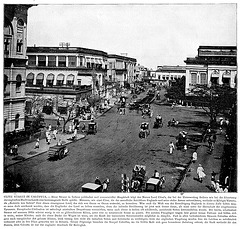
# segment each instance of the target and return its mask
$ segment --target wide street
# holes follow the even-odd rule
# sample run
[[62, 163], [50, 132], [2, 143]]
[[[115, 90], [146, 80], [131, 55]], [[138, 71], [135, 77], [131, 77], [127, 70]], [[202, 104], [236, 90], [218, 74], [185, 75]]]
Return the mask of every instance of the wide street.
[[[115, 106], [102, 116], [97, 119], [98, 127], [98, 131], [96, 135], [88, 135], [83, 139], [67, 145], [70, 151], [69, 155], [61, 160], [53, 161], [49, 161], [47, 152], [38, 156], [9, 167], [15, 174], [19, 173], [23, 176], [24, 188], [27, 192], [80, 192], [83, 184], [89, 182], [94, 182], [97, 175], [101, 181], [110, 178], [109, 192], [121, 192], [121, 174], [126, 173], [129, 178], [131, 178], [132, 170], [135, 164], [145, 165], [148, 177], [152, 176], [155, 169], [167, 178], [163, 192], [171, 192], [177, 184], [180, 178], [180, 173], [190, 160], [194, 147], [189, 147], [186, 153], [176, 149], [172, 155], [169, 154], [168, 147], [170, 141], [176, 142], [175, 138], [181, 130], [192, 132], [200, 131], [197, 127], [193, 127], [193, 123], [197, 121], [208, 121], [203, 112], [194, 108], [176, 107], [164, 106], [152, 104], [154, 114], [153, 118], [143, 118], [139, 112], [126, 110], [126, 115], [119, 115]], [[150, 135], [145, 139], [138, 138], [139, 128], [142, 121], [146, 121], [150, 123]], [[162, 115], [164, 123], [164, 127], [157, 129], [153, 129], [154, 118], [158, 113]], [[173, 118], [185, 124], [185, 127], [167, 127], [167, 121]], [[192, 125], [186, 127], [187, 123]]]

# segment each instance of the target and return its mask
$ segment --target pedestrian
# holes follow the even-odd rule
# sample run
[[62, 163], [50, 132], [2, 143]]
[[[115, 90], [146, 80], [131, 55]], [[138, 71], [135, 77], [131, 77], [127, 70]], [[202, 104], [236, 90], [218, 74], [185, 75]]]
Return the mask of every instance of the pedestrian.
[[192, 155], [192, 161], [194, 164], [197, 160], [197, 152], [195, 150]]
[[51, 132], [52, 128], [51, 124], [49, 124], [48, 131]]
[[35, 147], [33, 148], [38, 149], [39, 147], [39, 141], [40, 141], [38, 137], [35, 144]]
[[213, 171], [212, 170], [211, 177], [211, 188], [212, 190], [216, 190], [216, 173]]
[[47, 137], [47, 144], [49, 145], [51, 141], [51, 134], [49, 133]]
[[187, 145], [185, 144], [183, 148], [183, 149], [186, 153], [187, 149]]
[[73, 135], [73, 139], [75, 139], [77, 135], [77, 128], [75, 128], [74, 131]]
[[82, 130], [83, 134], [85, 132], [86, 128], [85, 124], [83, 122]]
[[100, 185], [101, 185], [101, 181], [100, 181], [99, 177], [96, 177], [95, 182], [93, 183]]
[[57, 129], [54, 129], [53, 132], [53, 139], [56, 140], [57, 136]]
[[172, 154], [174, 149], [175, 149], [175, 147], [173, 143], [174, 142], [170, 142], [169, 147], [169, 153]]
[[200, 163], [197, 169], [197, 173], [199, 182], [201, 182], [202, 184], [203, 179], [206, 175], [204, 172], [204, 170], [201, 164]]
[[158, 178], [159, 180], [160, 176], [159, 172], [156, 170], [155, 169], [153, 177], [156, 178]]
[[48, 129], [45, 134], [46, 138], [46, 142], [48, 143], [48, 136], [50, 133], [49, 134]]
[[68, 130], [69, 133], [72, 133], [73, 129], [71, 124], [70, 123]]
[[57, 143], [58, 146], [61, 146], [62, 144], [62, 140], [60, 138]]

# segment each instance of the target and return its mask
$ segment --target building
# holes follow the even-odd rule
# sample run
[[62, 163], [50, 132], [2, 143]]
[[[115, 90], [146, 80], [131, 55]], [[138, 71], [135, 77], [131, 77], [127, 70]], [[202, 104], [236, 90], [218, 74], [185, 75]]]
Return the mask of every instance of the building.
[[56, 108], [67, 101], [77, 101], [90, 97], [92, 94], [98, 96], [104, 96], [105, 91], [104, 84], [107, 72], [107, 53], [99, 50], [96, 50], [79, 47], [35, 47], [27, 47], [28, 64], [27, 67], [26, 90], [26, 95], [31, 96], [41, 95], [47, 98], [51, 97], [52, 101], [52, 106]]
[[10, 4], [12, 5], [5, 4], [4, 7], [4, 110], [3, 114], [4, 118], [4, 131], [5, 133], [14, 131], [18, 131], [24, 129], [25, 117], [25, 92], [26, 70], [27, 54], [26, 56], [27, 42], [27, 12], [29, 8], [34, 6], [25, 4], [20, 5]]
[[236, 46], [199, 46], [198, 51], [198, 55], [193, 58], [188, 57], [184, 62], [186, 63], [186, 82], [185, 91], [186, 95], [191, 95], [190, 91], [194, 86], [199, 84], [202, 85], [206, 85], [210, 86], [214, 84], [226, 85], [232, 88], [235, 88], [237, 84], [237, 50]]
[[177, 79], [179, 79], [186, 76], [186, 70], [185, 66], [181, 66], [177, 65], [178, 66], [158, 66], [156, 72], [155, 77], [151, 79], [155, 84], [160, 85], [164, 85], [168, 86]]
[[109, 54], [108, 57], [108, 64], [107, 77], [107, 81], [112, 82], [118, 82], [122, 88], [123, 87], [129, 85], [135, 86], [134, 85], [134, 83], [136, 79], [135, 74], [135, 68], [137, 60], [136, 59], [125, 56], [122, 56], [113, 54]]

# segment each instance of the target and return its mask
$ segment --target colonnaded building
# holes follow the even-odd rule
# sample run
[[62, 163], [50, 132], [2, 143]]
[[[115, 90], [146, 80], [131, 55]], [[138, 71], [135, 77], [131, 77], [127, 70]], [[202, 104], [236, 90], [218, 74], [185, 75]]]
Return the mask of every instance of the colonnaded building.
[[188, 57], [185, 61], [186, 65], [186, 82], [185, 91], [186, 95], [191, 95], [190, 91], [197, 84], [210, 86], [215, 84], [224, 85], [233, 88], [237, 86], [237, 46], [199, 46], [198, 51], [198, 55], [193, 58]]
[[25, 90], [26, 70], [27, 54], [26, 56], [27, 42], [27, 12], [29, 8], [34, 6], [25, 4], [20, 5], [10, 4], [12, 5], [5, 4], [4, 7], [4, 108], [3, 112], [4, 120], [4, 132], [10, 132], [14, 130], [18, 131], [19, 130], [24, 129], [25, 112]]
[[122, 87], [129, 83], [133, 82], [135, 73], [134, 69], [136, 64], [136, 59], [124, 56], [109, 54], [103, 51], [78, 47], [28, 47], [27, 50], [28, 62], [27, 67], [26, 90], [26, 95], [29, 97], [36, 97], [41, 96], [45, 98], [51, 98], [53, 107], [57, 108], [66, 106], [66, 102], [69, 101], [82, 102], [82, 100], [87, 99], [92, 95], [97, 96], [100, 98], [110, 98], [116, 82]]

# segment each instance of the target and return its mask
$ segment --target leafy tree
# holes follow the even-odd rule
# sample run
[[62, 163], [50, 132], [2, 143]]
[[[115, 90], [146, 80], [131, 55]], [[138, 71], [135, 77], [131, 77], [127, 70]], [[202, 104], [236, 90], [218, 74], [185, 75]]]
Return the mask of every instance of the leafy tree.
[[210, 124], [212, 125], [216, 124], [216, 119], [219, 114], [228, 114], [229, 112], [236, 103], [237, 98], [236, 94], [236, 90], [235, 88], [231, 88], [227, 86], [221, 85], [213, 85], [210, 87], [206, 85], [196, 85], [192, 90], [191, 88], [191, 92], [193, 95], [193, 102], [194, 102], [201, 106], [201, 107], [206, 113], [209, 116], [210, 120]]
[[73, 103], [67, 103], [67, 108], [66, 106], [67, 111], [67, 115], [63, 115], [58, 112], [54, 110], [53, 109], [53, 114], [60, 118], [62, 121], [63, 119], [63, 123], [62, 132], [65, 133], [66, 131], [66, 125], [68, 122], [73, 120], [77, 118], [78, 116], [78, 112], [76, 112], [77, 110], [77, 104], [76, 106], [75, 102], [71, 102]]
[[170, 98], [168, 99], [173, 99], [175, 101], [183, 100], [185, 97], [185, 77], [183, 77], [179, 79], [176, 79], [176, 82], [172, 82], [170, 86], [166, 88], [166, 92], [165, 97]]

